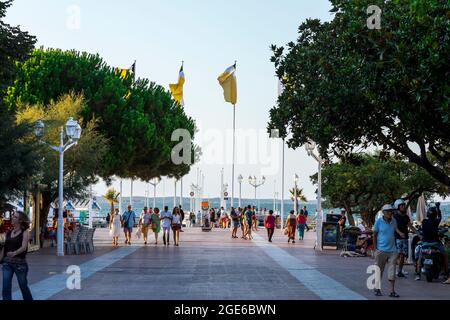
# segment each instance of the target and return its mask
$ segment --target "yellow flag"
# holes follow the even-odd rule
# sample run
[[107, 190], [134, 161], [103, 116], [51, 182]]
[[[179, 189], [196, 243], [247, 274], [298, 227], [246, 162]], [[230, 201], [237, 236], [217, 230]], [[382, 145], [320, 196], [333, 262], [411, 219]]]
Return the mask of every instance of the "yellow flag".
[[218, 78], [218, 80], [224, 91], [224, 95], [225, 101], [230, 103], [234, 105], [237, 103], [237, 82], [235, 73], [236, 71], [236, 65], [233, 65], [225, 70], [225, 72], [221, 74]]
[[183, 88], [185, 81], [185, 77], [183, 69], [183, 66], [182, 66], [179, 73], [178, 83], [169, 85], [173, 98], [176, 101], [182, 106], [184, 106], [183, 93]]

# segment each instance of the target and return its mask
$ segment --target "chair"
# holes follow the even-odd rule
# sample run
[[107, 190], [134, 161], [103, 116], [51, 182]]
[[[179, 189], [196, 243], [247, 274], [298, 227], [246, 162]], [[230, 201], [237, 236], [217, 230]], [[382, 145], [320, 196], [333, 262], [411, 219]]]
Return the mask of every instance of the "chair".
[[78, 235], [77, 241], [77, 245], [78, 247], [80, 252], [87, 253], [86, 243], [86, 239], [88, 231], [88, 229], [84, 227], [83, 227]]
[[88, 229], [85, 241], [85, 247], [88, 251], [89, 253], [93, 253], [94, 251], [94, 244], [93, 239], [96, 228], [92, 228], [94, 229]]
[[79, 250], [79, 247], [77, 241], [79, 234], [79, 230], [75, 230], [71, 232], [68, 238], [64, 243], [66, 254], [70, 255], [71, 253], [72, 255], [72, 248], [74, 248], [76, 253], [78, 254]]

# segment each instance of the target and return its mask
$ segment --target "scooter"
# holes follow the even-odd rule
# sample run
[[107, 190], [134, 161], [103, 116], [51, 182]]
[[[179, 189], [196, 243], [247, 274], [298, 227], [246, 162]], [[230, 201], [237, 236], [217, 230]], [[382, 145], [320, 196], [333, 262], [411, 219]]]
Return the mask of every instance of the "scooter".
[[[422, 268], [421, 272], [426, 278], [427, 282], [431, 282], [435, 279], [438, 279], [443, 268], [444, 261], [442, 255], [439, 250], [440, 242], [429, 243], [423, 242], [421, 246], [421, 256], [422, 258], [421, 262]], [[440, 239], [445, 239], [445, 234], [448, 230], [445, 228], [440, 228], [439, 233]]]

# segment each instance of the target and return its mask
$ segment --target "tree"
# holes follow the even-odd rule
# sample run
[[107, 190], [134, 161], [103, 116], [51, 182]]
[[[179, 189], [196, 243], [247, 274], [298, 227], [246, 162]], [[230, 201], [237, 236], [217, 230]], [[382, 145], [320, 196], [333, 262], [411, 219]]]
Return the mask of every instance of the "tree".
[[[446, 186], [450, 186], [450, 116], [449, 98], [450, 42], [449, 2], [440, 0], [354, 1], [332, 0], [334, 19], [330, 22], [322, 23], [318, 20], [308, 20], [300, 25], [298, 41], [289, 43], [286, 50], [282, 47], [272, 46], [274, 54], [272, 60], [275, 64], [278, 77], [283, 80], [286, 88], [279, 100], [279, 104], [271, 110], [269, 128], [291, 129], [292, 137], [288, 142], [290, 147], [297, 148], [311, 139], [319, 143], [322, 157], [329, 158], [330, 151], [338, 157], [345, 157], [361, 148], [376, 147], [388, 151], [394, 151], [423, 168], [433, 177]], [[371, 5], [378, 5], [382, 11], [382, 29], [372, 30], [367, 27], [367, 8]]]
[[5, 16], [7, 8], [11, 6], [12, 1], [0, 1], [0, 124], [0, 206], [1, 208], [11, 198], [17, 197], [32, 183], [33, 177], [39, 169], [40, 163], [34, 152], [37, 146], [33, 133], [33, 126], [26, 122], [16, 123], [15, 113], [8, 109], [4, 103], [4, 99], [7, 87], [12, 84], [16, 76], [16, 67], [15, 62], [25, 60], [33, 47], [36, 40], [34, 37], [16, 27], [10, 26], [2, 21]]
[[[97, 124], [97, 130], [109, 140], [110, 149], [101, 161], [102, 165], [98, 173], [108, 181], [113, 174], [125, 178], [138, 178], [147, 181], [160, 176], [181, 177], [189, 172], [191, 165], [175, 165], [171, 159], [172, 148], [179, 142], [171, 142], [172, 133], [177, 129], [186, 129], [194, 139], [195, 123], [171, 97], [170, 93], [160, 86], [146, 79], [137, 79], [134, 83], [132, 75], [122, 79], [114, 69], [108, 66], [98, 55], [53, 49], [45, 50], [41, 48], [34, 51], [28, 60], [18, 64], [19, 70], [17, 79], [9, 89], [7, 101], [11, 108], [21, 108], [21, 102], [48, 105], [62, 95], [70, 92], [83, 93], [86, 101], [79, 115], [86, 123], [95, 117]], [[193, 146], [192, 159], [195, 154]]]
[[[322, 194], [329, 206], [345, 208], [351, 225], [355, 225], [353, 216], [353, 212], [360, 212], [364, 221], [371, 225], [374, 221], [376, 215], [385, 204], [392, 203], [397, 199], [402, 198], [412, 203], [424, 193], [437, 193], [444, 197], [450, 194], [450, 188], [438, 182], [427, 172], [415, 164], [410, 163], [401, 157], [383, 154], [354, 154], [337, 163], [326, 165], [322, 171]], [[317, 174], [310, 179], [317, 184]]]
[[118, 199], [120, 195], [120, 192], [117, 192], [114, 188], [110, 188], [110, 190], [109, 188], [104, 196], [103, 196], [106, 201], [110, 204], [110, 214], [109, 212], [111, 219], [114, 214], [114, 204], [118, 204], [119, 203]]
[[[308, 201], [306, 197], [305, 197], [303, 193], [303, 189], [301, 189], [297, 187], [297, 188], [293, 188], [290, 190], [289, 191], [291, 195], [291, 200], [294, 201], [295, 201], [297, 210], [299, 210], [298, 202], [300, 201], [302, 202], [306, 202]], [[295, 191], [297, 196], [295, 199]], [[296, 189], [296, 191], [294, 190]]]
[[[86, 123], [83, 129], [81, 137], [76, 146], [73, 147], [64, 153], [64, 200], [80, 200], [84, 199], [88, 196], [89, 186], [98, 182], [98, 177], [96, 173], [101, 165], [101, 161], [107, 152], [108, 148], [108, 142], [106, 138], [96, 130], [97, 124], [95, 118]], [[22, 107], [17, 116], [18, 121], [36, 122], [37, 120], [41, 119], [46, 123], [44, 141], [48, 142], [54, 145], [59, 145], [59, 130], [66, 122], [68, 118], [80, 112], [84, 107], [84, 98], [80, 95], [70, 94], [61, 97], [60, 99], [45, 106], [41, 105], [27, 106]], [[46, 146], [39, 150], [38, 157], [42, 159], [44, 164], [42, 171], [35, 181], [47, 187], [42, 191], [43, 211], [40, 222], [42, 226], [46, 223], [48, 214], [50, 207], [58, 198], [58, 178], [59, 154]]]

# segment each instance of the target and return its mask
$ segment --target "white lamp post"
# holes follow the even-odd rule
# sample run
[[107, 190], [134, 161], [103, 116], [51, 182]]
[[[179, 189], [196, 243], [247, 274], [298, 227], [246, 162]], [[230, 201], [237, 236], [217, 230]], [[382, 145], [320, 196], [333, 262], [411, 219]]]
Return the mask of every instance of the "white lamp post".
[[257, 180], [256, 176], [250, 176], [249, 179], [249, 184], [253, 186], [255, 189], [255, 205], [257, 205], [257, 188], [261, 186], [265, 183], [266, 179], [264, 176], [263, 176], [261, 180]]
[[242, 208], [241, 203], [241, 199], [242, 183], [244, 178], [243, 177], [241, 173], [238, 177], [239, 189], [239, 200], [238, 207], [241, 208]]
[[[64, 230], [63, 207], [63, 158], [64, 152], [68, 150], [73, 146], [77, 144], [81, 136], [82, 128], [72, 117], [66, 122], [65, 127], [61, 127], [60, 132], [60, 146], [54, 146], [45, 142], [50, 148], [59, 153], [59, 168], [58, 191], [58, 216], [57, 239], [57, 256], [64, 256]], [[43, 139], [45, 126], [44, 121], [40, 120], [36, 122], [35, 133], [39, 138]], [[65, 144], [64, 140], [65, 138], [69, 139]]]
[[323, 161], [319, 154], [315, 154], [314, 152], [316, 148], [316, 142], [310, 141], [304, 146], [309, 156], [312, 156], [318, 163], [318, 187], [317, 202], [317, 206], [318, 214], [316, 224], [316, 248], [322, 251], [322, 230], [323, 214], [321, 202], [321, 188], [322, 180], [321, 173]]
[[155, 178], [148, 183], [150, 184], [154, 187], [153, 204], [153, 209], [157, 208], [156, 207], [156, 189], [157, 185], [161, 182], [161, 179], [159, 178]]

